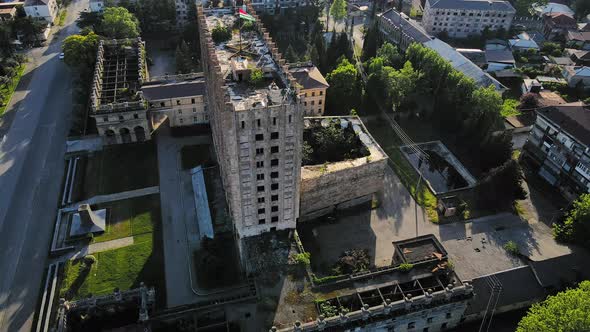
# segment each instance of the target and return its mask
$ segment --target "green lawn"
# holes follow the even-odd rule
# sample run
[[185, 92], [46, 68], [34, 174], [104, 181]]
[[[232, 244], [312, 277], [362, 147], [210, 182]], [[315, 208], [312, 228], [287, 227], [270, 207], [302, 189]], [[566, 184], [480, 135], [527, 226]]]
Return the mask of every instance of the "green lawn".
[[68, 261], [63, 272], [65, 276], [60, 289], [60, 296], [69, 299], [79, 299], [85, 297], [89, 294], [100, 295], [111, 293], [116, 288], [126, 290], [137, 287], [142, 280], [148, 285], [152, 286], [159, 276], [162, 267], [157, 265], [153, 257], [153, 241], [151, 233], [134, 236], [134, 244], [130, 246], [94, 254], [97, 260], [88, 273], [80, 267], [82, 260]]
[[0, 86], [0, 96], [3, 96], [0, 99], [0, 116], [4, 113], [12, 95], [14, 92], [25, 70], [25, 64], [21, 64], [18, 68], [17, 73], [8, 84]]
[[[89, 294], [100, 295], [111, 293], [115, 288], [125, 290], [138, 287], [142, 280], [148, 286], [156, 286], [156, 296], [159, 303], [165, 300], [165, 291], [163, 259], [159, 199], [159, 195], [151, 195], [124, 201], [113, 208], [113, 213], [127, 213], [127, 215], [121, 214], [120, 218], [125, 220], [116, 227], [108, 225], [106, 234], [93, 238], [97, 242], [133, 235], [134, 243], [130, 246], [92, 254], [97, 260], [90, 270], [81, 269], [82, 260], [67, 261], [60, 286], [60, 296], [69, 299], [79, 299], [85, 297]], [[131, 214], [132, 218], [126, 218]]]
[[108, 208], [108, 215], [106, 229], [104, 233], [94, 237], [93, 242], [103, 242], [126, 237], [139, 235], [152, 232], [154, 223], [158, 221], [160, 217], [159, 200], [159, 195], [150, 195], [99, 205], [99, 208]]
[[80, 173], [81, 178], [77, 180], [77, 189], [74, 194], [74, 200], [83, 200], [98, 195], [109, 194], [155, 186], [159, 184], [158, 174], [157, 153], [154, 141], [150, 141], [143, 143], [124, 144], [106, 147], [101, 151], [96, 152], [91, 156], [86, 159]]
[[365, 123], [365, 125], [371, 134], [378, 142], [390, 159], [390, 164], [398, 176], [400, 180], [417, 202], [426, 209], [429, 220], [433, 222], [438, 222], [438, 215], [436, 211], [437, 199], [425, 183], [422, 181], [418, 189], [417, 187], [419, 178], [417, 172], [402, 154], [399, 148], [401, 141], [397, 135], [385, 120], [376, 120]]

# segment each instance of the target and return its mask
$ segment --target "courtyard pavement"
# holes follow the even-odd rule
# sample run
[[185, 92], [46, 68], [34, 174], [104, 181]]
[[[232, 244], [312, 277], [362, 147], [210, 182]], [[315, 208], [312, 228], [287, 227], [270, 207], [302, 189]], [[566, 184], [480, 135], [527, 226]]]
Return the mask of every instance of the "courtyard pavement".
[[65, 166], [64, 155], [66, 147], [65, 143], [71, 115], [71, 74], [66, 65], [58, 58], [63, 38], [78, 31], [75, 21], [77, 13], [88, 6], [88, 0], [74, 0], [69, 7], [65, 25], [60, 34], [52, 37], [47, 46], [33, 49], [28, 52], [29, 61], [25, 75], [18, 87], [0, 124], [4, 136], [0, 144], [0, 331], [30, 331], [39, 296], [40, 286], [45, 273], [46, 261], [59, 199], [61, 182]]
[[191, 276], [191, 270], [193, 263], [192, 252], [191, 248], [199, 245], [199, 233], [193, 197], [192, 183], [189, 171], [181, 169], [180, 152], [183, 145], [210, 144], [210, 137], [204, 136], [177, 138], [170, 136], [168, 125], [164, 125], [159, 128], [157, 133], [158, 161], [160, 176], [160, 193], [162, 217], [162, 229], [164, 249], [167, 302], [167, 308], [196, 302], [200, 299], [193, 291]]
[[325, 267], [329, 266], [340, 256], [345, 249], [358, 248], [368, 249], [375, 265], [380, 266], [390, 265], [393, 253], [392, 242], [411, 238], [418, 235], [433, 234], [442, 242], [455, 266], [455, 270], [462, 279], [469, 279], [527, 264], [524, 261], [506, 252], [502, 245], [511, 240], [517, 243], [522, 254], [536, 261], [564, 255], [572, 252], [569, 247], [557, 243], [552, 237], [550, 228], [542, 223], [529, 224], [515, 215], [504, 213], [461, 222], [437, 225], [428, 221], [422, 208], [416, 209], [414, 201], [392, 170], [387, 166], [384, 182], [384, 191], [381, 196], [381, 206], [375, 210], [361, 209], [339, 217], [337, 223], [317, 224], [301, 234], [303, 243], [321, 243], [321, 249], [315, 254], [319, 256]]

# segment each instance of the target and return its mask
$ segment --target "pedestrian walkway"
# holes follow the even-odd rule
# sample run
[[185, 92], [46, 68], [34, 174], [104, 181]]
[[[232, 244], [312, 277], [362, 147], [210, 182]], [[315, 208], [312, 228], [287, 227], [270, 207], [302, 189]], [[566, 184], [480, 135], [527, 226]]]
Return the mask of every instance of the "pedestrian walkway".
[[154, 194], [158, 194], [160, 190], [159, 186], [154, 186], [150, 187], [134, 190], [117, 193], [105, 195], [98, 195], [90, 198], [90, 199], [74, 203], [67, 206], [66, 205], [66, 209], [71, 208], [76, 208], [82, 204], [99, 204], [114, 201], [150, 195]]

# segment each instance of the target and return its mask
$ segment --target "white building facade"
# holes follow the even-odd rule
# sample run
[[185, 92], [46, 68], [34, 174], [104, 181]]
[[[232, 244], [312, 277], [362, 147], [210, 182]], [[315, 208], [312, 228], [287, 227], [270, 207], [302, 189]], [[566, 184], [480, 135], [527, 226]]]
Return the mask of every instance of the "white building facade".
[[495, 31], [501, 29], [508, 31], [510, 27], [516, 11], [508, 1], [504, 1], [492, 0], [488, 1], [482, 0], [468, 0], [464, 1], [448, 0], [427, 0], [425, 6], [422, 24], [427, 32], [435, 35], [445, 31], [450, 37], [459, 38], [463, 38], [472, 35], [478, 35], [482, 33], [486, 27], [491, 31]]
[[31, 0], [25, 2], [24, 8], [27, 15], [41, 21], [45, 21], [48, 23], [53, 23], [58, 15], [58, 8], [56, 0]]

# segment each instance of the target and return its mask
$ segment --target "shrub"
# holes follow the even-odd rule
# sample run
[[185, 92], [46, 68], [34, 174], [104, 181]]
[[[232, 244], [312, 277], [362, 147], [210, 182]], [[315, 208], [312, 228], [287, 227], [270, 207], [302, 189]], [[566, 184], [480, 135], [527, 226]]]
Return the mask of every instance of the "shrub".
[[249, 80], [251, 84], [255, 86], [259, 86], [263, 81], [263, 79], [264, 79], [262, 70], [258, 68], [254, 68], [256, 69], [252, 69]]
[[343, 279], [346, 276], [344, 275], [335, 275], [327, 276], [319, 278], [314, 275], [312, 277], [315, 284], [319, 285], [328, 283]]
[[309, 252], [302, 252], [304, 253], [299, 253], [294, 256], [294, 259], [297, 264], [308, 266], [310, 265], [310, 258], [311, 256]]
[[505, 243], [503, 247], [507, 252], [513, 255], [518, 255], [520, 252], [517, 243], [513, 241], [509, 241]]
[[398, 266], [399, 271], [406, 272], [411, 271], [409, 270], [413, 269], [414, 265], [410, 263], [403, 263]]
[[231, 39], [232, 35], [232, 34], [231, 30], [224, 26], [218, 25], [212, 30], [212, 38], [215, 43], [220, 43], [225, 42]]
[[553, 233], [555, 238], [559, 241], [579, 244], [588, 246], [590, 243], [588, 239], [590, 238], [590, 194], [582, 194], [573, 204], [571, 208], [562, 222], [554, 223], [553, 226]]
[[95, 256], [91, 255], [86, 255], [84, 258], [84, 263], [90, 266], [91, 265], [97, 262], [97, 260]]

